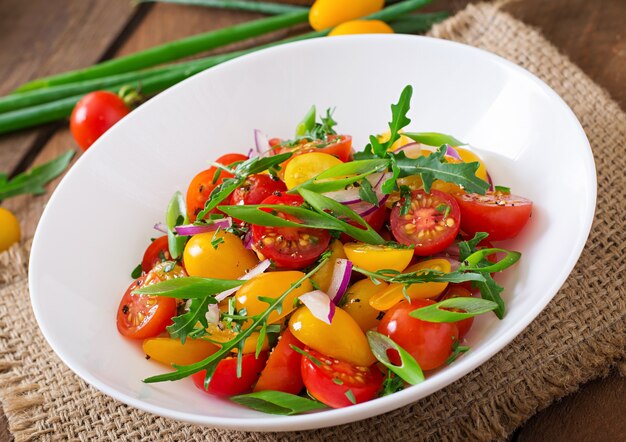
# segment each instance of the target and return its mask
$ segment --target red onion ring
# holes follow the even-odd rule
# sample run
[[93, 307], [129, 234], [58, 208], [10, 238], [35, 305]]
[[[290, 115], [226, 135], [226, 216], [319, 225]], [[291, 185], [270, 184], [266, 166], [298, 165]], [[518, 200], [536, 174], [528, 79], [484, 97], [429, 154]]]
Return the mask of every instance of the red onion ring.
[[328, 291], [328, 297], [332, 300], [335, 305], [338, 305], [341, 299], [345, 293], [349, 284], [353, 266], [352, 262], [346, 259], [337, 259], [334, 266], [331, 282]]
[[268, 138], [261, 130], [255, 129], [254, 134], [255, 146], [258, 156], [264, 156], [267, 152], [271, 150], [271, 146], [270, 146]]
[[203, 233], [214, 231], [219, 228], [224, 229], [232, 226], [232, 218], [228, 217], [228, 218], [219, 219], [210, 224], [202, 225], [195, 225], [191, 224], [180, 226], [175, 226], [176, 233], [182, 236], [190, 236], [198, 234]]
[[489, 191], [493, 191], [495, 187], [494, 188], [494, 183], [489, 173], [487, 171], [487, 180], [489, 184]]
[[316, 318], [330, 325], [334, 316], [336, 310], [336, 306], [331, 300], [328, 295], [320, 290], [313, 290], [315, 291], [308, 292], [302, 295], [298, 298], [311, 312]]
[[455, 148], [451, 146], [446, 144], [446, 150], [447, 148], [445, 155], [449, 156], [457, 160], [462, 161], [463, 161], [458, 152]]
[[168, 232], [167, 226], [163, 223], [157, 223], [152, 227], [156, 230], [162, 233], [167, 234]]
[[[265, 272], [269, 268], [271, 264], [270, 260], [266, 259], [266, 260], [260, 262], [258, 265], [251, 269], [245, 274], [237, 279], [242, 280], [249, 280]], [[218, 302], [220, 302], [225, 299], [229, 296], [237, 291], [240, 287], [237, 287], [224, 291], [216, 295], [215, 297]]]

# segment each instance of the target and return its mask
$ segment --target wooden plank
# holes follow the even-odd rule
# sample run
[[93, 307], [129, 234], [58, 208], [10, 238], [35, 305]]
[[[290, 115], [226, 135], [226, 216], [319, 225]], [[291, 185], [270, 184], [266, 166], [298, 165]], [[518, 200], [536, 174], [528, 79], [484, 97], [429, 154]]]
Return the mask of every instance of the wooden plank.
[[[129, 0], [112, 0], [108, 1], [90, 0], [77, 1], [73, 0], [2, 0], [0, 4], [0, 27], [2, 34], [0, 41], [0, 95], [7, 94], [21, 84], [32, 79], [66, 70], [87, 66], [99, 60], [136, 11]], [[50, 135], [51, 126], [0, 136], [0, 171], [12, 172], [37, 141]]]

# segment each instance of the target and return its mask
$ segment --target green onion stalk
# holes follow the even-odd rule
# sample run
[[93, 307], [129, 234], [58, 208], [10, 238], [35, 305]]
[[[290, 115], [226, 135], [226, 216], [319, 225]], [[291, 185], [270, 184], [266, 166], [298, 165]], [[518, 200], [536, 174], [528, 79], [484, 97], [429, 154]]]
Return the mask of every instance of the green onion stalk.
[[167, 3], [207, 7], [214, 8], [241, 10], [266, 14], [270, 15], [290, 13], [294, 12], [309, 11], [308, 7], [301, 6], [257, 1], [241, 0], [138, 0], [137, 3]]

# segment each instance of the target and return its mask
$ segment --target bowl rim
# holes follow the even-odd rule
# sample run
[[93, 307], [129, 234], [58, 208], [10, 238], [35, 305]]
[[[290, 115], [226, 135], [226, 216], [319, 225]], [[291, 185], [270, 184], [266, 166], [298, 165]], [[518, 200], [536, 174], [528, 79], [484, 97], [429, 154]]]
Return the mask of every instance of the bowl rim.
[[[86, 152], [68, 172], [51, 196], [38, 224], [32, 243], [29, 267], [29, 284], [31, 304], [38, 324], [46, 340], [65, 365], [86, 382], [101, 392], [126, 404], [153, 414], [195, 424], [225, 429], [255, 431], [290, 431], [314, 429], [354, 422], [394, 410], [415, 402], [445, 387], [474, 370], [503, 349], [530, 324], [553, 298], [568, 277], [579, 258], [589, 235], [595, 212], [597, 188], [596, 169], [590, 145], [582, 126], [571, 109], [555, 91], [529, 71], [497, 55], [482, 49], [452, 41], [422, 36], [392, 34], [380, 35], [355, 35], [332, 37], [361, 44], [374, 40], [400, 41], [404, 44], [409, 40], [418, 45], [433, 45], [440, 48], [467, 51], [488, 63], [494, 63], [525, 78], [537, 86], [561, 107], [566, 117], [574, 123], [579, 137], [584, 144], [585, 164], [590, 176], [592, 186], [584, 203], [589, 207], [584, 223], [585, 234], [579, 238], [562, 269], [545, 291], [547, 295], [524, 314], [492, 344], [492, 350], [474, 359], [471, 363], [446, 367], [447, 376], [423, 383], [419, 394], [415, 394], [414, 386], [399, 392], [367, 402], [344, 408], [326, 410], [314, 413], [290, 416], [261, 415], [257, 418], [230, 418], [181, 412], [161, 406], [151, 404], [119, 392], [74, 364], [74, 359], [70, 354], [66, 354], [49, 338], [50, 334], [33, 280], [44, 265], [39, 258], [43, 242], [39, 234], [39, 226], [44, 225], [58, 194], [63, 192], [69, 176], [73, 175], [85, 156], [92, 154], [91, 150]], [[200, 82], [205, 77], [233, 65], [251, 62], [266, 55], [297, 50], [305, 51], [307, 47], [332, 44], [332, 39], [316, 38], [286, 44], [260, 50], [237, 58], [197, 74], [171, 87], [140, 107], [158, 106], [163, 97], [177, 93], [178, 89], [192, 82]], [[109, 137], [107, 132], [95, 143], [100, 144]], [[117, 126], [108, 132], [120, 130]]]

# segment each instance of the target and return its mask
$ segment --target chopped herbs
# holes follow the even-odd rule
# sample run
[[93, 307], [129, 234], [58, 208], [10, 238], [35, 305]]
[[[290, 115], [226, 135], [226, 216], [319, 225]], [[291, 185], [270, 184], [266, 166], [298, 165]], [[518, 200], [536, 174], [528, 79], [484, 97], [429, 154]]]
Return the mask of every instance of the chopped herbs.
[[348, 389], [345, 393], [345, 395], [352, 404], [356, 404], [356, 399], [351, 389]]
[[511, 191], [509, 187], [501, 186], [495, 186], [495, 191], [503, 194], [507, 194], [507, 195], [511, 193]]
[[453, 344], [452, 349], [452, 353], [450, 356], [445, 362], [446, 365], [449, 365], [457, 359], [461, 354], [466, 352], [470, 350], [470, 346], [461, 346], [459, 341], [457, 339]]
[[136, 266], [131, 273], [131, 277], [132, 279], [136, 279], [140, 277], [142, 273], [142, 265], [140, 264]]

